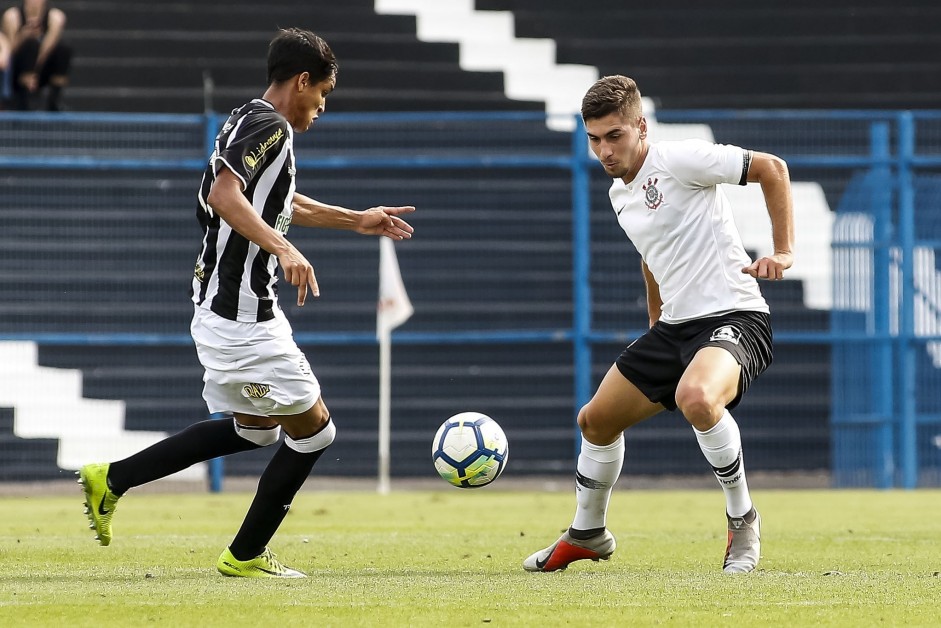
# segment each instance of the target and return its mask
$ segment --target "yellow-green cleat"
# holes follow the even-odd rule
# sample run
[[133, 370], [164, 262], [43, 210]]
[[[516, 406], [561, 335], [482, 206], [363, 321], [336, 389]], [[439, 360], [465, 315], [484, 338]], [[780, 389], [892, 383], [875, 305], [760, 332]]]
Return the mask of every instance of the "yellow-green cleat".
[[79, 477], [78, 482], [82, 485], [85, 496], [85, 513], [90, 522], [89, 528], [95, 530], [97, 539], [103, 547], [110, 544], [112, 538], [111, 521], [119, 496], [114, 494], [109, 488], [106, 482], [110, 463], [97, 463], [83, 466], [78, 472]]
[[297, 570], [287, 567], [279, 561], [273, 553], [266, 547], [263, 553], [253, 559], [245, 561], [238, 561], [227, 547], [218, 559], [217, 568], [224, 576], [258, 578], [307, 578], [306, 574]]

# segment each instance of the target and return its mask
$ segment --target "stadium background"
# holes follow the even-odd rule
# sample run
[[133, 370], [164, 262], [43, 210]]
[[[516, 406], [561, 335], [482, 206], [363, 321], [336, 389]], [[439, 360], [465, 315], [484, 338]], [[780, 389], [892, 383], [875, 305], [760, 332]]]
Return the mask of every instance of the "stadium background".
[[[77, 50], [66, 114], [0, 113], [0, 477], [10, 481], [64, 478], [89, 451], [113, 457], [205, 417], [199, 367], [187, 333], [191, 308], [186, 293], [199, 240], [194, 197], [208, 145], [224, 112], [263, 91], [265, 47], [276, 27], [298, 24], [327, 38], [340, 60], [339, 84], [322, 121], [298, 142], [300, 189], [325, 201], [360, 208], [379, 203], [416, 205], [416, 239], [396, 246], [402, 273], [416, 314], [393, 335], [393, 477], [430, 476], [429, 441], [440, 421], [456, 412], [475, 409], [499, 419], [513, 448], [507, 476], [570, 474], [575, 452], [573, 416], [625, 343], [644, 328], [645, 312], [638, 257], [611, 218], [604, 175], [587, 157], [579, 131], [560, 130], [569, 119], [555, 113], [546, 124], [547, 102], [506, 96], [509, 73], [462, 70], [464, 44], [419, 39], [432, 18], [389, 14], [409, 2], [195, 2], [134, 3], [74, 0], [54, 3], [69, 14], [67, 37]], [[786, 7], [736, 1], [702, 4], [678, 0], [635, 9], [625, 2], [593, 2], [590, 11], [563, 1], [479, 0], [477, 10], [511, 11], [516, 37], [552, 39], [557, 62], [634, 76], [651, 102], [660, 137], [707, 133], [719, 141], [777, 153], [787, 159], [804, 203], [798, 220], [799, 266], [787, 281], [761, 286], [771, 303], [779, 342], [774, 365], [738, 410], [750, 471], [822, 473], [838, 486], [938, 485], [941, 472], [940, 282], [935, 252], [941, 245], [941, 113], [941, 36], [934, 27], [941, 12], [931, 1], [789, 2]], [[290, 235], [315, 265], [323, 296], [301, 310], [284, 303], [342, 431], [317, 475], [375, 476], [379, 352], [374, 339], [378, 252], [375, 241], [346, 234], [295, 229]], [[702, 474], [708, 470], [683, 418], [669, 413], [637, 427], [629, 435], [625, 473], [635, 476]], [[227, 475], [257, 475], [271, 453], [262, 450], [226, 460]], [[768, 219], [753, 203], [740, 227], [758, 242]]]

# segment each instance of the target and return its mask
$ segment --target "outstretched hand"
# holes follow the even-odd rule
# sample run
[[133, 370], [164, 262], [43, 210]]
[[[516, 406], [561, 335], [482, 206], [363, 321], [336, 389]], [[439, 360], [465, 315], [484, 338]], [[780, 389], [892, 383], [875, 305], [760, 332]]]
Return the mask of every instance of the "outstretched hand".
[[750, 265], [742, 269], [742, 274], [748, 274], [757, 279], [778, 280], [783, 279], [784, 271], [792, 266], [793, 261], [793, 257], [791, 253], [776, 253], [770, 256], [762, 257], [755, 261]]
[[416, 211], [414, 206], [398, 206], [394, 207], [378, 206], [360, 212], [360, 221], [355, 231], [360, 234], [383, 236], [396, 240], [410, 239], [414, 230], [406, 221], [398, 216]]

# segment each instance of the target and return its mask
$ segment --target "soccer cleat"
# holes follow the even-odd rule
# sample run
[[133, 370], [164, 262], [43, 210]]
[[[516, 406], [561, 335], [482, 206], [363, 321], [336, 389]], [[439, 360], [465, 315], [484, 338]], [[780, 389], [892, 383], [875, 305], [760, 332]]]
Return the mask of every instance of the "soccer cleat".
[[218, 559], [217, 568], [223, 576], [258, 578], [304, 578], [308, 576], [302, 572], [290, 568], [281, 563], [271, 551], [266, 547], [261, 555], [247, 561], [238, 561], [227, 547]]
[[96, 538], [103, 547], [110, 544], [112, 538], [111, 521], [119, 496], [114, 494], [109, 488], [106, 482], [110, 463], [98, 463], [83, 466], [78, 472], [79, 478], [78, 482], [82, 485], [85, 495], [85, 513], [89, 520], [89, 528], [96, 531]]
[[531, 555], [523, 561], [523, 567], [526, 571], [537, 572], [548, 572], [566, 569], [568, 565], [574, 561], [588, 559], [595, 561], [608, 560], [616, 548], [616, 539], [607, 529], [601, 534], [586, 540], [575, 539], [567, 531], [552, 545]]
[[728, 521], [728, 542], [724, 560], [723, 569], [724, 573], [747, 573], [753, 571], [757, 566], [760, 556], [760, 528], [761, 518], [757, 511], [753, 508], [742, 517], [731, 517], [727, 515]]

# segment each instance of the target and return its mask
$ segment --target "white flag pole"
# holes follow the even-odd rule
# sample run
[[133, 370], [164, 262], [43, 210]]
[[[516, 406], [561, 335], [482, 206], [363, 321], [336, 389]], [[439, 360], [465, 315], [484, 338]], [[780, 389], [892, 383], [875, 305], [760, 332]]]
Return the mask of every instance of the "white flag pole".
[[377, 311], [377, 336], [380, 352], [380, 363], [379, 367], [380, 383], [378, 441], [378, 465], [379, 469], [378, 490], [379, 494], [388, 494], [390, 490], [391, 394], [391, 330], [407, 321], [414, 311], [404, 287], [392, 240], [380, 237], [379, 288], [379, 295]]
[[379, 332], [380, 373], [380, 383], [378, 441], [378, 493], [387, 495], [390, 491], [391, 393], [391, 329], [385, 329]]

